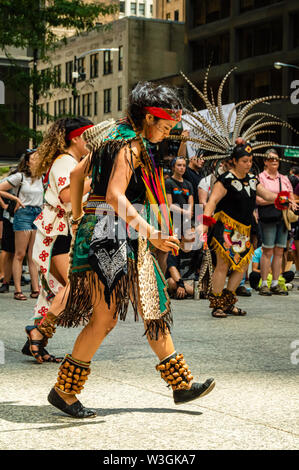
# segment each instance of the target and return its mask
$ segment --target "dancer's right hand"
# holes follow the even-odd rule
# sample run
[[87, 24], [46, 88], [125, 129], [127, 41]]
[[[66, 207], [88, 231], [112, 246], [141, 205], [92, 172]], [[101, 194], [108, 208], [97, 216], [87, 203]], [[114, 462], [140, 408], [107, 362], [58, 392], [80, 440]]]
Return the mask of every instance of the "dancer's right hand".
[[148, 238], [152, 245], [158, 249], [165, 252], [171, 251], [173, 249], [177, 251], [179, 248], [180, 241], [179, 240], [176, 236], [168, 236], [164, 235], [161, 231], [155, 230], [151, 233], [151, 234], [149, 238]]

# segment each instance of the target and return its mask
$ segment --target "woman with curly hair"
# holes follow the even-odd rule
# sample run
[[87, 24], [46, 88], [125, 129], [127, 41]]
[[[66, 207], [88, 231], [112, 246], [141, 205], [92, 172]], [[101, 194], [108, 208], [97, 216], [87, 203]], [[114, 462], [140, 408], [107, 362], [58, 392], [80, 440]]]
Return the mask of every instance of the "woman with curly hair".
[[[84, 407], [76, 397], [83, 388], [90, 371], [90, 361], [105, 338], [116, 325], [118, 318], [125, 321], [130, 299], [137, 320], [140, 315], [144, 323], [146, 337], [159, 362], [155, 368], [173, 391], [173, 397], [176, 404], [185, 403], [205, 395], [211, 391], [215, 384], [213, 378], [201, 383], [192, 383], [193, 377], [182, 355], [176, 352], [170, 332], [172, 318], [166, 281], [151, 249], [155, 248], [165, 252], [178, 249], [179, 239], [164, 232], [165, 227], [159, 218], [157, 227], [150, 216], [150, 203], [153, 204], [149, 187], [150, 181], [165, 194], [167, 212], [167, 202], [162, 170], [154, 158], [154, 146], [168, 137], [171, 130], [181, 119], [181, 104], [174, 90], [164, 85], [157, 86], [147, 82], [137, 84], [130, 97], [127, 118], [116, 123], [106, 135], [101, 144], [92, 152], [89, 166], [87, 161], [82, 162], [72, 171], [71, 178], [72, 224], [77, 232], [72, 252], [69, 278], [71, 283], [62, 304], [55, 299], [46, 318], [38, 328], [45, 338], [51, 337], [56, 324], [69, 327], [85, 324], [75, 343], [72, 353], [66, 356], [61, 366], [56, 383], [47, 397], [50, 403], [67, 414], [77, 418], [87, 418], [96, 415], [95, 411]], [[83, 212], [82, 199], [84, 178], [92, 171], [92, 191]]]
[[[76, 166], [87, 152], [81, 134], [88, 128], [94, 126], [91, 121], [82, 117], [76, 118], [62, 118], [53, 123], [38, 149], [34, 171], [36, 178], [45, 175], [44, 180], [45, 189], [43, 210], [36, 219], [37, 233], [33, 253], [33, 258], [39, 269], [41, 281], [41, 288], [34, 314], [35, 325], [39, 323], [45, 316], [55, 295], [66, 285], [71, 239], [69, 220], [71, 212], [70, 191], [70, 173]], [[47, 353], [43, 348], [44, 344], [38, 340], [35, 326], [27, 326], [25, 330], [29, 340], [21, 352], [28, 355], [28, 349], [33, 357], [40, 363], [45, 362], [59, 362], [59, 359]], [[90, 189], [90, 178], [84, 182], [83, 194], [87, 194]]]

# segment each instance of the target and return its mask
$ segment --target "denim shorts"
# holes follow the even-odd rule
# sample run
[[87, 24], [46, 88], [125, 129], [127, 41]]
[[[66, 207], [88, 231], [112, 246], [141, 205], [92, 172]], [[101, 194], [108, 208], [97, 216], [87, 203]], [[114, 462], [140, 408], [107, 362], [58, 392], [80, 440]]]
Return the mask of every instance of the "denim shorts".
[[41, 212], [41, 208], [39, 207], [27, 206], [24, 208], [19, 208], [14, 215], [13, 224], [13, 230], [16, 231], [36, 230], [37, 228], [33, 223], [36, 218], [40, 213]]
[[260, 224], [261, 228], [262, 238], [262, 246], [266, 248], [273, 248], [276, 246], [281, 248], [285, 248], [287, 244], [288, 231], [283, 220], [277, 223], [266, 223], [268, 224], [262, 223]]

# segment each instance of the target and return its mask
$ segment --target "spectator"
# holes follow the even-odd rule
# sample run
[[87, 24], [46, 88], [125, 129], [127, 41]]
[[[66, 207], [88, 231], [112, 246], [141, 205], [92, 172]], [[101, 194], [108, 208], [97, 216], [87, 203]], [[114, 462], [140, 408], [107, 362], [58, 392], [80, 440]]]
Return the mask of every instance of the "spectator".
[[[203, 211], [212, 191], [214, 185], [217, 180], [216, 171], [217, 160], [214, 160], [212, 164], [212, 172], [206, 176], [202, 178], [199, 182], [197, 190], [198, 194], [199, 204], [203, 204]], [[222, 174], [224, 172], [229, 170], [232, 166], [229, 160], [221, 162], [218, 168], [218, 174]]]
[[290, 169], [289, 177], [288, 175], [288, 177], [292, 185], [294, 193], [296, 187], [299, 183], [299, 167], [297, 166], [295, 166]]
[[[281, 270], [283, 253], [287, 243], [288, 231], [286, 228], [281, 211], [276, 210], [275, 207], [257, 195], [257, 203], [259, 207], [259, 216], [262, 238], [263, 253], [261, 259], [261, 269], [262, 285], [259, 294], [268, 296], [273, 294], [278, 295], [284, 295], [287, 293], [279, 286], [278, 279]], [[275, 149], [270, 149], [266, 151], [266, 158], [264, 163], [265, 169], [259, 176], [260, 183], [268, 190], [277, 194], [281, 191], [287, 191], [291, 194], [290, 199], [293, 199], [293, 189], [288, 177], [283, 175], [278, 172], [279, 164], [279, 156]], [[272, 267], [272, 282], [270, 290], [267, 283], [267, 278], [270, 271], [270, 267]]]
[[194, 249], [194, 245], [195, 237], [194, 228], [190, 229], [182, 236], [181, 245], [178, 255], [176, 256], [169, 252], [167, 259], [167, 266], [166, 277], [170, 294], [178, 299], [183, 299], [187, 297], [193, 297], [194, 293], [194, 288], [188, 281], [193, 280], [197, 280], [202, 258], [202, 249]]
[[[294, 253], [296, 268], [297, 272], [299, 272], [299, 221], [297, 221], [294, 225], [294, 249], [295, 247]], [[299, 180], [295, 188], [294, 193], [295, 200], [298, 204], [299, 200]]]
[[41, 178], [33, 178], [31, 172], [32, 164], [34, 159], [35, 151], [30, 150], [24, 153], [21, 158], [16, 173], [8, 177], [0, 186], [0, 190], [6, 191], [13, 188], [18, 189], [18, 196], [23, 206], [17, 204], [14, 215], [13, 222], [13, 227], [15, 242], [15, 253], [13, 261], [13, 273], [15, 289], [14, 298], [17, 300], [28, 300], [21, 290], [21, 281], [23, 261], [27, 251], [28, 264], [31, 280], [31, 292], [30, 297], [37, 298], [39, 293], [38, 278], [38, 272], [32, 258], [32, 253], [36, 232], [36, 228], [34, 221], [41, 211], [43, 200], [43, 187]]
[[[259, 290], [259, 286], [261, 278], [260, 261], [261, 263], [262, 254], [263, 250], [261, 246], [255, 250], [252, 260], [252, 271], [249, 276], [249, 279], [250, 285], [253, 289], [258, 290]], [[294, 278], [294, 272], [290, 271], [287, 271], [278, 276], [283, 278], [285, 283], [291, 283]]]
[[203, 152], [200, 149], [196, 155], [190, 157], [188, 166], [185, 171], [184, 178], [192, 184], [193, 189], [194, 203], [194, 208], [195, 206], [196, 208], [199, 203], [198, 192], [198, 186], [200, 181], [202, 177], [202, 173], [201, 168], [202, 168], [204, 163], [204, 159], [202, 157]]
[[172, 162], [172, 167], [173, 175], [166, 180], [165, 184], [168, 204], [172, 214], [174, 227], [176, 234], [179, 238], [183, 233], [183, 226], [187, 227], [189, 222], [191, 225], [191, 220], [193, 212], [193, 189], [191, 183], [183, 178], [186, 168], [186, 162], [184, 158], [180, 157], [175, 157]]

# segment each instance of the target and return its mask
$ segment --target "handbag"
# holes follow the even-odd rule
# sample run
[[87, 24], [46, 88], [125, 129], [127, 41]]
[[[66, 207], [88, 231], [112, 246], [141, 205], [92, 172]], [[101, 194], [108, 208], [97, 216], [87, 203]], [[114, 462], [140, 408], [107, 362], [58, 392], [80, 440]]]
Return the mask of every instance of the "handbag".
[[[14, 217], [16, 205], [17, 205], [17, 201], [10, 199], [8, 203], [7, 211], [12, 218]], [[19, 195], [22, 184], [23, 179], [23, 175], [22, 173], [22, 178], [17, 192], [16, 197], [20, 196]]]
[[[265, 224], [276, 223], [280, 222], [282, 219], [282, 211], [276, 208], [274, 204], [269, 204], [271, 205], [260, 206], [258, 207], [259, 221]], [[281, 179], [279, 176], [279, 192], [281, 192]]]

